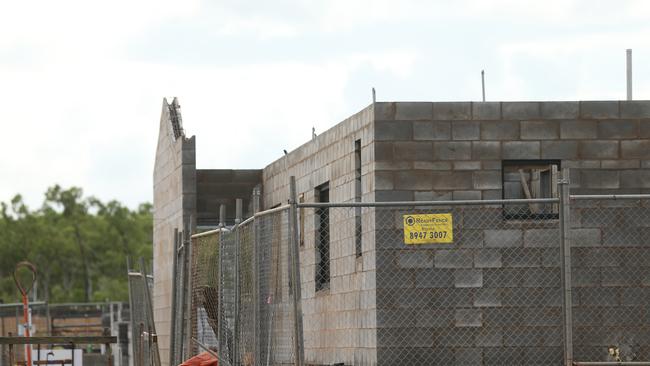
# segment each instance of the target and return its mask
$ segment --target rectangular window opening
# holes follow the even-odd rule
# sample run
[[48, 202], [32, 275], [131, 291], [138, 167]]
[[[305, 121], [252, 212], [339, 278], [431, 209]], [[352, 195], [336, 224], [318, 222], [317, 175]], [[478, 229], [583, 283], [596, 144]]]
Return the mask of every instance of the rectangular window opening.
[[[507, 199], [524, 199], [557, 198], [558, 194], [557, 184], [560, 165], [560, 160], [507, 160], [502, 162], [502, 198]], [[504, 215], [506, 219], [518, 220], [527, 219], [557, 219], [559, 215], [559, 208], [557, 203], [532, 203], [522, 204], [504, 204]]]
[[[330, 226], [329, 207], [320, 207], [315, 210], [316, 244], [316, 258], [315, 281], [315, 290], [318, 291], [329, 288], [330, 280]], [[329, 181], [316, 188], [315, 196], [318, 202], [329, 202]]]
[[[355, 166], [355, 202], [362, 202], [361, 167], [361, 140], [355, 140], [355, 154], [354, 158]], [[358, 258], [362, 255], [362, 226], [361, 207], [355, 207], [355, 253]]]

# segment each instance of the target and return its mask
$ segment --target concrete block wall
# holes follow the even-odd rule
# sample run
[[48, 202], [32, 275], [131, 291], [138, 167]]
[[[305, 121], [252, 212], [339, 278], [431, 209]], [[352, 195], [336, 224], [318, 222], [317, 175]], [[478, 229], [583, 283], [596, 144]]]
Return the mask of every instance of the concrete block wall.
[[153, 296], [154, 316], [157, 332], [162, 365], [167, 366], [169, 361], [169, 353], [171, 324], [172, 316], [171, 311], [172, 299], [174, 242], [174, 232], [176, 228], [180, 232], [184, 230], [184, 225], [196, 209], [195, 137], [187, 138], [183, 136], [174, 140], [169, 113], [169, 105], [165, 99], [162, 109], [153, 177], [154, 183], [154, 196], [153, 209], [154, 223], [153, 234], [154, 256], [153, 260], [154, 282]]
[[[315, 292], [316, 250], [315, 218], [313, 209], [303, 209], [304, 221], [303, 245], [301, 249], [302, 307], [304, 318], [305, 358], [307, 363], [322, 364], [344, 363], [359, 365], [375, 365], [376, 359], [374, 322], [375, 316], [374, 293], [374, 252], [373, 241], [369, 239], [373, 233], [372, 220], [365, 220], [362, 256], [356, 257], [354, 235], [354, 209], [330, 209], [330, 252], [331, 276], [329, 289]], [[315, 202], [315, 187], [329, 181], [331, 202], [352, 202], [355, 198], [355, 141], [361, 139], [362, 171], [362, 200], [373, 201], [372, 161], [374, 156], [372, 125], [373, 107], [369, 106], [266, 167], [263, 173], [263, 204], [266, 209], [281, 204], [287, 204], [289, 196], [289, 176], [296, 176], [298, 194], [302, 194], [305, 202]]]
[[[448, 248], [440, 245], [410, 247], [403, 244], [401, 217], [386, 219], [376, 213], [377, 348], [379, 365], [406, 361], [410, 364], [428, 364], [432, 357], [447, 364], [481, 363], [486, 364], [561, 363], [559, 318], [560, 295], [557, 221], [509, 221], [503, 219], [501, 208], [457, 212], [450, 208], [444, 212], [454, 211], [456, 242]], [[561, 167], [570, 167], [572, 194], [650, 193], [650, 101], [597, 101], [592, 102], [378, 103], [375, 109], [375, 149], [374, 172], [376, 201], [499, 199], [503, 196], [502, 160], [559, 160]], [[605, 231], [613, 238], [612, 229], [585, 222], [584, 213], [574, 209], [572, 219], [576, 237], [600, 245]], [[635, 281], [623, 283], [625, 273], [619, 273], [579, 291], [606, 292], [613, 286], [634, 286]], [[612, 244], [606, 256], [621, 258]], [[622, 301], [618, 290], [610, 291], [612, 301]], [[611, 333], [599, 330], [603, 342]], [[593, 339], [581, 343], [585, 347], [595, 345]]]
[[[575, 359], [580, 360], [607, 360], [606, 350], [608, 346], [618, 346], [624, 360], [650, 360], [650, 330], [648, 326], [650, 310], [648, 285], [650, 285], [650, 201], [572, 201], [572, 243], [573, 303]], [[633, 355], [637, 358], [629, 359]]]

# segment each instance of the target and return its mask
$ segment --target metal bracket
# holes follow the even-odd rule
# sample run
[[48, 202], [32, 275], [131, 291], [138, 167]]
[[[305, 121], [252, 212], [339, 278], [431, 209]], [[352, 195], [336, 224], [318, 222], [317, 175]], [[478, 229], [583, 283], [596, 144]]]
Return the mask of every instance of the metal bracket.
[[570, 183], [569, 179], [563, 178], [559, 178], [561, 179], [558, 179], [557, 183], [561, 185], [563, 185], [570, 184]]

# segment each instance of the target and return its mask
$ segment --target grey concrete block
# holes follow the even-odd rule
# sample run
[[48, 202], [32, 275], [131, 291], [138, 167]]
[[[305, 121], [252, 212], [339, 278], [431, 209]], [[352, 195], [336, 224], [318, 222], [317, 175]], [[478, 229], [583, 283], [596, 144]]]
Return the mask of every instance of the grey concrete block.
[[523, 243], [522, 236], [523, 238], [522, 231], [518, 229], [506, 229], [502, 230], [485, 230], [485, 246], [488, 247], [498, 248], [503, 247], [517, 247], [522, 246]]
[[397, 102], [396, 105], [395, 120], [432, 120], [433, 116], [433, 103], [429, 102]]
[[479, 309], [456, 309], [455, 316], [455, 327], [482, 327], [482, 311]]
[[620, 187], [619, 171], [586, 170], [582, 170], [580, 178], [581, 186], [585, 188], [608, 189], [615, 189]]
[[376, 121], [374, 130], [375, 134], [375, 141], [411, 140], [413, 136], [413, 123], [409, 121]]
[[481, 347], [498, 347], [502, 345], [503, 339], [501, 328], [495, 327], [483, 327], [476, 335], [475, 342], [476, 346]]
[[501, 298], [500, 289], [495, 289], [485, 288], [483, 289], [477, 289], [475, 293], [474, 300], [474, 307], [498, 307], [502, 305]]
[[483, 161], [482, 162], [482, 168], [485, 170], [502, 170], [502, 161], [498, 160], [485, 160]]
[[621, 118], [650, 118], [650, 101], [620, 101], [620, 112]]
[[411, 169], [411, 168], [415, 169], [428, 170], [437, 170], [441, 171], [448, 170], [452, 170], [452, 163], [448, 161], [436, 161], [432, 162], [426, 161], [415, 161], [412, 166], [405, 169]]
[[642, 170], [639, 169], [635, 170], [625, 170], [620, 172], [620, 188], [650, 188], [650, 170]]
[[454, 348], [454, 365], [478, 365], [482, 364], [482, 349], [478, 348]]
[[594, 139], [598, 137], [598, 126], [597, 121], [583, 120], [570, 120], [568, 121], [560, 121], [560, 137], [563, 139]]
[[526, 268], [524, 275], [523, 286], [526, 287], [540, 288], [541, 287], [558, 287], [561, 282], [561, 274], [559, 268]]
[[434, 263], [436, 268], [471, 268], [473, 263], [473, 256], [471, 250], [436, 250], [434, 257]]
[[434, 190], [468, 190], [473, 188], [472, 177], [472, 172], [468, 171], [454, 171], [450, 172], [432, 172], [433, 182], [433, 186]]
[[464, 229], [458, 231], [454, 239], [456, 246], [460, 248], [479, 248], [483, 246], [483, 232], [480, 230], [475, 230], [467, 228], [462, 228]]
[[481, 140], [515, 140], [519, 139], [519, 130], [520, 126], [518, 121], [485, 121], [480, 123], [481, 133]]
[[596, 287], [600, 285], [601, 279], [600, 273], [600, 269], [596, 268], [572, 268], [572, 287]]
[[502, 145], [502, 155], [504, 159], [540, 159], [540, 142], [536, 141], [512, 141], [510, 142], [504, 142]]
[[502, 199], [502, 190], [483, 190], [482, 195], [484, 200], [495, 200]]
[[472, 143], [472, 159], [486, 160], [493, 159], [501, 159], [501, 143], [497, 141], [476, 141]]
[[410, 142], [394, 142], [394, 158], [399, 161], [407, 160], [412, 161], [429, 161], [433, 160], [432, 146], [430, 142], [418, 141], [414, 141]]
[[426, 190], [432, 188], [432, 172], [425, 170], [411, 170], [405, 171], [395, 172], [394, 181], [395, 189], [402, 190]]
[[580, 104], [580, 117], [586, 119], [614, 119], [619, 117], [619, 101], [581, 101]]
[[416, 288], [451, 288], [454, 284], [454, 275], [453, 270], [449, 269], [437, 269], [433, 270], [424, 270], [416, 272]]
[[601, 245], [601, 230], [594, 228], [574, 228], [569, 231], [569, 239], [570, 237], [572, 247], [592, 247]]
[[574, 119], [578, 118], [579, 112], [579, 102], [541, 102], [541, 117], [548, 119]]
[[474, 252], [474, 267], [479, 268], [502, 268], [502, 255], [500, 249], [482, 249]]
[[603, 139], [611, 139], [634, 138], [638, 137], [639, 131], [639, 125], [638, 121], [630, 120], [607, 120], [603, 121], [598, 121], [598, 138]]
[[617, 306], [619, 303], [619, 299], [618, 292], [608, 288], [580, 288], [576, 289], [578, 304], [584, 306]]
[[559, 236], [558, 229], [526, 229], [524, 233], [524, 246], [532, 248], [551, 247], [559, 247]]
[[631, 160], [601, 160], [601, 169], [636, 169], [640, 168], [640, 161], [635, 159]]
[[480, 170], [481, 168], [481, 162], [479, 161], [457, 161], [453, 162], [453, 169], [456, 170]]
[[413, 124], [413, 140], [442, 140], [444, 141], [451, 140], [451, 123], [447, 121], [414, 121]]
[[559, 121], [554, 121], [542, 120], [540, 121], [522, 121], [520, 124], [520, 136], [522, 140], [550, 140], [559, 138]]
[[474, 120], [497, 120], [501, 119], [501, 102], [472, 102], [472, 114]]
[[375, 202], [382, 202], [405, 201], [409, 201], [413, 200], [414, 196], [413, 191], [407, 191], [387, 190], [383, 191], [377, 190], [375, 193]]
[[433, 155], [436, 160], [467, 160], [471, 159], [471, 142], [433, 142]]
[[501, 175], [501, 171], [477, 171], [473, 173], [473, 185], [475, 189], [483, 190], [486, 189], [498, 189], [502, 187]]
[[374, 186], [376, 190], [390, 190], [394, 189], [393, 172], [389, 171], [376, 171], [374, 175], [375, 179], [375, 183]]
[[548, 249], [543, 249], [541, 254], [542, 256], [542, 267], [559, 267], [561, 264], [561, 259], [560, 252], [559, 248], [546, 248]]
[[582, 159], [614, 159], [618, 158], [619, 150], [619, 145], [618, 141], [579, 141], [579, 154]]
[[433, 268], [433, 260], [430, 253], [426, 251], [401, 251], [398, 255], [398, 267], [401, 268], [411, 269], [418, 268]]
[[481, 269], [457, 269], [454, 274], [454, 284], [456, 288], [466, 288], [483, 287], [483, 273]]
[[650, 138], [650, 119], [639, 120], [639, 137], [645, 139]]
[[471, 119], [472, 108], [470, 102], [437, 102], [433, 104], [433, 120], [466, 120]]
[[541, 267], [541, 252], [539, 249], [529, 248], [513, 248], [506, 251], [504, 250], [502, 254], [502, 258], [503, 266], [509, 268], [524, 268]]
[[646, 159], [650, 158], [650, 140], [629, 140], [625, 141], [621, 141], [621, 157], [625, 159], [635, 158]]
[[381, 142], [377, 141], [374, 143], [375, 155], [375, 161], [391, 161], [394, 159], [393, 148], [393, 144], [390, 142]]
[[578, 143], [575, 141], [541, 141], [541, 159], [578, 159]]
[[479, 122], [475, 121], [455, 121], [451, 123], [452, 129], [452, 136], [453, 140], [480, 140], [480, 127]]
[[452, 200], [452, 191], [443, 191], [439, 192], [433, 191], [414, 191], [414, 197], [416, 201], [443, 201]]
[[505, 120], [511, 119], [512, 120], [517, 120], [534, 119], [540, 117], [540, 103], [536, 102], [502, 102], [502, 118]]
[[453, 200], [480, 200], [481, 198], [481, 191], [474, 190], [470, 190], [468, 191], [453, 191], [452, 198], [453, 196]]
[[375, 102], [374, 105], [374, 118], [377, 122], [377, 120], [394, 120], [395, 118], [396, 102]]
[[455, 319], [455, 311], [452, 309], [423, 309], [415, 311], [416, 327], [439, 328], [448, 328], [453, 326]]

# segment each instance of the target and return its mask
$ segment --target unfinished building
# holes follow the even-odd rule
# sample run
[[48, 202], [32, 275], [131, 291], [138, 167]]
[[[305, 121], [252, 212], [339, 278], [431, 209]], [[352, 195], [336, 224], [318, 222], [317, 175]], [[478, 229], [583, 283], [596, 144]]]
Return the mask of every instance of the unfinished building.
[[[229, 220], [234, 218], [234, 198], [244, 198], [244, 217], [252, 216], [252, 190], [261, 190], [261, 209], [276, 207], [289, 201], [289, 177], [294, 176], [300, 202], [346, 203], [534, 199], [558, 198], [558, 171], [569, 168], [571, 195], [650, 194], [650, 101], [514, 102], [376, 102], [260, 170], [196, 170], [195, 137], [187, 138], [183, 132], [178, 101], [163, 104], [154, 174], [154, 308], [162, 355], [168, 350], [172, 316], [172, 260], [179, 231], [215, 227], [219, 203], [227, 204]], [[562, 288], [557, 204], [492, 205], [480, 211], [448, 208], [431, 211], [454, 213], [454, 244], [428, 244], [415, 247], [405, 244], [401, 219], [404, 209], [388, 213], [354, 209], [350, 215], [334, 214], [335, 208], [304, 207], [300, 216], [300, 267], [305, 361], [314, 364], [386, 365], [399, 364], [560, 364], [563, 356]], [[606, 208], [574, 205], [571, 212], [571, 233], [574, 246], [574, 345], [577, 358], [603, 360], [607, 355], [606, 345], [617, 342], [633, 348], [636, 359], [650, 360], [650, 330], [629, 321], [648, 317], [650, 308], [634, 299], [645, 299], [648, 283], [640, 274], [650, 274], [650, 230], [646, 221], [648, 206], [642, 202], [636, 205]], [[617, 319], [605, 319], [603, 309], [625, 307]]]

